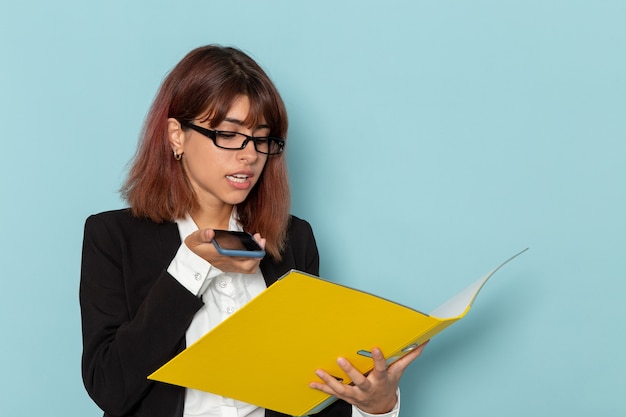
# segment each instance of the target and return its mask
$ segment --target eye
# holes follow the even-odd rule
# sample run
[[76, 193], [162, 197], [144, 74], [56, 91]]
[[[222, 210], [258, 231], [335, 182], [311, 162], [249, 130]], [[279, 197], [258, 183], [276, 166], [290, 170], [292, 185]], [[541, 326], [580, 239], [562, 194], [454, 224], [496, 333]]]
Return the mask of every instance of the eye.
[[223, 131], [216, 131], [216, 134], [217, 138], [227, 140], [233, 139], [237, 137], [239, 135], [235, 132]]

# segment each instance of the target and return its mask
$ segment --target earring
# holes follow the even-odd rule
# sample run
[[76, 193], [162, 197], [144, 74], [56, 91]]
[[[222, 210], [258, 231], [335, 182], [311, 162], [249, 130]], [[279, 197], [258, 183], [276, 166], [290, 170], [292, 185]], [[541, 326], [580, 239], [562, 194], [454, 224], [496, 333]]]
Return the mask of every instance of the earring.
[[182, 153], [179, 154], [175, 151], [173, 151], [173, 153], [175, 160], [180, 161], [182, 158]]

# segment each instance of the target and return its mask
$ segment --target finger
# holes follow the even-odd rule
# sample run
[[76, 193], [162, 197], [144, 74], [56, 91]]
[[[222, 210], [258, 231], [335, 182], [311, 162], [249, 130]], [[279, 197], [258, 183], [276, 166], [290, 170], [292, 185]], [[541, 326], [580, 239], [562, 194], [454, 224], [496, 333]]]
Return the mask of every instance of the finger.
[[337, 359], [337, 363], [352, 381], [358, 387], [363, 390], [368, 390], [371, 384], [368, 379], [345, 358], [341, 357]]
[[201, 229], [196, 231], [195, 231], [188, 236], [185, 240], [188, 245], [198, 246], [202, 244], [211, 242], [215, 235], [214, 231], [211, 229]]
[[337, 396], [335, 392], [327, 385], [322, 383], [316, 382], [312, 382], [308, 385], [312, 388], [330, 395]]
[[259, 245], [264, 249], [265, 249], [266, 239], [265, 239], [261, 237], [260, 233], [255, 233], [253, 236]]
[[337, 395], [338, 393], [343, 391], [345, 387], [344, 384], [331, 375], [326, 372], [322, 370], [316, 370], [315, 372], [318, 377], [323, 381], [323, 383], [317, 382], [311, 382], [310, 387], [324, 392], [333, 395]]
[[394, 371], [398, 371], [402, 372], [415, 360], [421, 355], [426, 346], [430, 340], [428, 340], [422, 344], [412, 351], [407, 354], [397, 361], [390, 366]]
[[255, 273], [259, 266], [260, 262], [261, 261], [256, 259], [252, 260], [246, 257], [246, 260], [241, 262], [241, 266], [244, 273], [249, 274]]
[[373, 348], [371, 354], [372, 352], [372, 357], [374, 361], [374, 370], [378, 372], [384, 372], [386, 371], [388, 367], [386, 361], [382, 352], [379, 348]]
[[208, 243], [212, 241], [215, 236], [215, 233], [213, 229], [202, 229], [201, 232], [202, 241], [206, 243]]
[[213, 261], [218, 268], [226, 272], [240, 272], [246, 274], [252, 274], [258, 269], [260, 262], [260, 258], [239, 257], [223, 255], [216, 252]]

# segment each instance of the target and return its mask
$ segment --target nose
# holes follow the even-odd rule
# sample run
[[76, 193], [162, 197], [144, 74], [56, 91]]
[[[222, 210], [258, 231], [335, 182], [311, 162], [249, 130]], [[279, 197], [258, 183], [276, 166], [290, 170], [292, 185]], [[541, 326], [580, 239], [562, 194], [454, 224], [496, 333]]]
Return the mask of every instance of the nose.
[[245, 143], [244, 149], [238, 150], [239, 154], [238, 156], [240, 160], [244, 160], [250, 164], [256, 161], [259, 156], [252, 140], [248, 139], [246, 145]]

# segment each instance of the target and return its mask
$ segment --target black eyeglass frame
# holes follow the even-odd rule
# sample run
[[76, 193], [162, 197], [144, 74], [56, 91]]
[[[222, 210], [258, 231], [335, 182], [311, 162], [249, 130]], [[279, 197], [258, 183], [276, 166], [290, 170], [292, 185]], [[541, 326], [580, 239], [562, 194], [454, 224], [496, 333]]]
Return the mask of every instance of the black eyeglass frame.
[[[215, 146], [221, 149], [230, 150], [243, 150], [247, 146], [248, 142], [252, 141], [254, 148], [259, 153], [267, 155], [276, 155], [281, 154], [284, 150], [285, 144], [285, 140], [280, 138], [268, 136], [266, 137], [259, 137], [251, 136], [238, 132], [209, 129], [196, 125], [188, 121], [183, 120], [179, 120], [180, 124], [185, 127], [189, 128], [211, 139]], [[227, 148], [217, 144], [217, 133], [227, 133], [241, 135], [246, 138], [240, 148]], [[258, 140], [268, 141], [268, 152], [264, 152], [258, 149], [257, 144]], [[276, 143], [278, 147], [278, 152], [270, 153], [269, 151], [272, 147], [272, 142]]]

